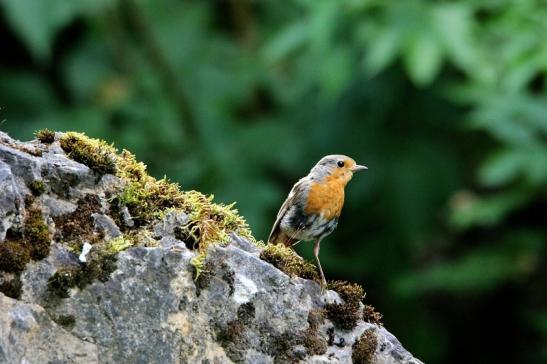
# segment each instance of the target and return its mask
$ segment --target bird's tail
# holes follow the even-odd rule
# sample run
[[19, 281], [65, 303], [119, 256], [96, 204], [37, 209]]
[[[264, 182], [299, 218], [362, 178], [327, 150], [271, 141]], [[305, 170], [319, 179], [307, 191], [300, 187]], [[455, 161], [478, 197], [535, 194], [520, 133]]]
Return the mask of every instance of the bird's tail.
[[274, 229], [276, 230], [273, 230], [268, 239], [268, 243], [275, 244], [282, 244], [289, 247], [295, 244], [295, 243], [299, 241], [293, 238], [292, 238], [283, 232], [279, 229]]

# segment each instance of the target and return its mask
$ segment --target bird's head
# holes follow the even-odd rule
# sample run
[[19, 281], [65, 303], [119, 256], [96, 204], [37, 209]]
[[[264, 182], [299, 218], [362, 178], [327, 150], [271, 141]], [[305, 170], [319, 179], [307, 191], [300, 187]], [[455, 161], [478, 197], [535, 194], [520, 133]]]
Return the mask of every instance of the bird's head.
[[322, 181], [326, 179], [330, 180], [334, 180], [343, 184], [344, 185], [350, 181], [354, 172], [369, 169], [365, 166], [359, 165], [350, 157], [343, 155], [329, 155], [324, 157], [314, 166], [310, 172], [310, 176], [315, 179]]

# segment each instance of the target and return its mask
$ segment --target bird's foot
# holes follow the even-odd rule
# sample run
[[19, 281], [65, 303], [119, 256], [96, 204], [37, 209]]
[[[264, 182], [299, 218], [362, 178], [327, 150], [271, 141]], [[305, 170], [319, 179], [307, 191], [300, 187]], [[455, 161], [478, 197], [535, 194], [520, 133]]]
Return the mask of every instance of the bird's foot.
[[325, 278], [323, 277], [322, 276], [320, 285], [321, 287], [321, 293], [324, 294], [326, 292], [327, 288], [327, 282]]

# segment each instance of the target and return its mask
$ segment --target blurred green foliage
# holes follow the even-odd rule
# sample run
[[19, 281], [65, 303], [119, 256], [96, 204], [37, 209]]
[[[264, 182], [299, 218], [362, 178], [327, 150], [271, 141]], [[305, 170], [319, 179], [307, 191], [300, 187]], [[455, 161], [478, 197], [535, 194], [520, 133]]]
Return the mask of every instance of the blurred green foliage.
[[[0, 36], [4, 50], [0, 65], [1, 128], [19, 138], [28, 140], [36, 129], [77, 130], [115, 142], [116, 146], [132, 150], [158, 176], [165, 174], [186, 188], [214, 194], [223, 202], [237, 201], [239, 210], [247, 217], [258, 239], [266, 237], [277, 210], [293, 183], [325, 154], [344, 153], [369, 166], [369, 172], [356, 176], [347, 189], [347, 202], [338, 230], [323, 243], [322, 260], [327, 276], [362, 281], [368, 293], [367, 299], [384, 312], [386, 325], [415, 354], [427, 362], [536, 363], [547, 360], [547, 272], [546, 263], [547, 106], [545, 78], [547, 67], [547, 3], [541, 0], [386, 1], [382, 0], [205, 1], [143, 0], [5, 0], [0, 3], [3, 21]], [[298, 252], [310, 258], [312, 246], [301, 244]]]

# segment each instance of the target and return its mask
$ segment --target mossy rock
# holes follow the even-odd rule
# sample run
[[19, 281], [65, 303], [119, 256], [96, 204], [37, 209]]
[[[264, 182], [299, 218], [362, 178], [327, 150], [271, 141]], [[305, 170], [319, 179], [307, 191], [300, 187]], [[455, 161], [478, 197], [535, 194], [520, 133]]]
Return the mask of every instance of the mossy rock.
[[48, 227], [45, 223], [41, 211], [36, 209], [29, 209], [23, 230], [23, 239], [25, 240], [25, 244], [29, 249], [31, 258], [35, 260], [43, 259], [49, 255], [51, 241]]
[[69, 157], [80, 163], [84, 164], [96, 172], [102, 174], [110, 173], [113, 174], [116, 172], [116, 166], [115, 149], [103, 141], [86, 137], [82, 134], [78, 133], [70, 132], [63, 135], [60, 139], [61, 148], [66, 152]]
[[125, 186], [120, 193], [111, 199], [118, 209], [125, 207], [129, 210], [136, 227], [148, 227], [155, 221], [162, 218], [169, 209], [178, 209], [186, 213], [190, 218], [187, 225], [180, 227], [179, 233], [185, 240], [192, 241], [193, 246], [203, 252], [209, 243], [227, 243], [229, 239], [229, 233], [235, 233], [252, 241], [255, 241], [246, 222], [238, 213], [233, 204], [229, 205], [213, 203], [213, 198], [196, 191], [183, 191], [178, 184], [171, 182], [166, 178], [157, 179], [149, 175], [146, 171], [146, 167], [142, 162], [138, 162], [133, 154], [125, 150], [119, 152], [111, 145], [101, 140], [90, 138], [81, 133], [69, 132], [61, 136], [60, 141], [61, 146], [68, 156], [76, 161], [84, 164], [98, 173], [104, 174], [109, 173], [114, 174], [123, 180]]
[[20, 231], [9, 230], [5, 241], [0, 242], [0, 271], [9, 272], [19, 272], [23, 271], [27, 263], [32, 260], [39, 260], [48, 256], [50, 249], [50, 239], [48, 227], [44, 221], [41, 211], [34, 208], [28, 208], [23, 227]]
[[30, 252], [28, 248], [20, 242], [16, 241], [5, 241], [0, 244], [0, 270], [7, 272], [19, 272], [23, 270], [28, 262], [31, 260]]
[[362, 316], [359, 311], [360, 309], [360, 303], [364, 296], [365, 295], [364, 290], [360, 285], [343, 281], [336, 281], [328, 283], [328, 288], [337, 292], [343, 300], [343, 303], [330, 303], [325, 306], [326, 311], [329, 318], [335, 325], [337, 327], [344, 330], [350, 330], [356, 327]]
[[306, 279], [319, 280], [319, 275], [316, 266], [306, 261], [290, 248], [279, 244], [269, 244], [264, 248], [260, 254], [260, 258], [270, 263], [288, 275], [293, 277], [297, 276]]
[[48, 290], [60, 298], [67, 298], [70, 296], [69, 292], [71, 288], [76, 288], [83, 289], [90, 284], [96, 279], [105, 283], [109, 278], [111, 273], [115, 271], [116, 267], [116, 254], [101, 250], [93, 252], [88, 262], [80, 264], [80, 266], [73, 266], [60, 269], [48, 280]]
[[363, 333], [353, 346], [352, 359], [353, 364], [370, 364], [374, 362], [374, 357], [376, 349], [378, 344], [378, 340], [374, 330], [372, 329], [368, 329]]
[[45, 186], [43, 181], [39, 180], [34, 180], [36, 181], [32, 181], [28, 186], [34, 196], [38, 196], [42, 195], [45, 191]]
[[46, 144], [50, 144], [54, 142], [55, 138], [55, 132], [46, 128], [35, 132], [35, 134], [36, 138], [42, 143]]
[[21, 282], [19, 274], [16, 274], [13, 278], [9, 279], [5, 279], [0, 285], [0, 292], [7, 296], [15, 299], [19, 299], [22, 293], [22, 282]]

